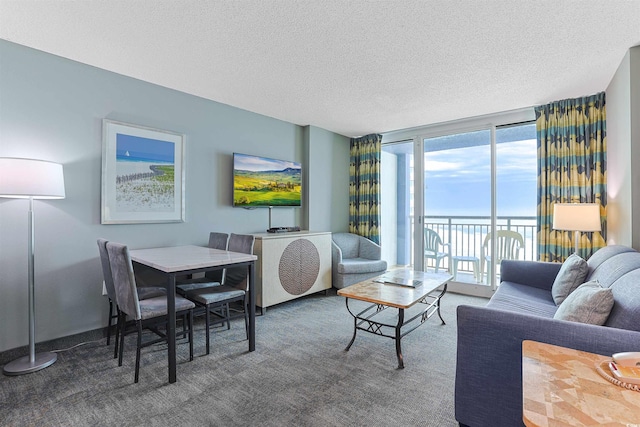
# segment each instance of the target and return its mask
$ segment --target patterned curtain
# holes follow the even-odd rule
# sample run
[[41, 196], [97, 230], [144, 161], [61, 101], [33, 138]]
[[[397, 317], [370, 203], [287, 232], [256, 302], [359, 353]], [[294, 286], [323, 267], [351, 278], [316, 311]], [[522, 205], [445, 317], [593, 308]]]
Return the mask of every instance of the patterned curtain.
[[374, 134], [358, 138], [352, 138], [350, 142], [350, 173], [349, 202], [349, 231], [367, 238], [380, 245], [380, 213], [379, 209], [380, 203], [380, 168], [382, 135]]
[[602, 227], [602, 232], [580, 233], [580, 256], [586, 259], [599, 249], [606, 246], [606, 120], [605, 93], [602, 92], [592, 96], [558, 101], [535, 108], [536, 119], [538, 161], [538, 197], [537, 214], [538, 252], [540, 261], [563, 261], [574, 252], [573, 232], [565, 231], [556, 231], [552, 229], [553, 203], [598, 203], [600, 207]]

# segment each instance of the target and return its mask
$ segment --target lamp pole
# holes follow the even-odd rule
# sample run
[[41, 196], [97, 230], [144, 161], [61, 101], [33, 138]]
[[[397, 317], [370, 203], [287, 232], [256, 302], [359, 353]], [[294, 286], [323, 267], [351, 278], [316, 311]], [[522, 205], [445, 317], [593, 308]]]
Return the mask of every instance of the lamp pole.
[[29, 355], [15, 360], [7, 364], [3, 369], [4, 375], [19, 375], [34, 372], [45, 368], [56, 362], [57, 358], [57, 354], [53, 352], [43, 352], [36, 354], [35, 349], [35, 249], [35, 238], [33, 201], [33, 197], [29, 197], [28, 226], [28, 290], [29, 330]]
[[28, 252], [27, 256], [28, 274], [28, 298], [29, 354], [5, 365], [2, 372], [6, 375], [19, 375], [34, 372], [45, 368], [56, 362], [58, 355], [54, 352], [35, 353], [35, 250], [34, 199], [61, 199], [65, 197], [63, 170], [62, 164], [33, 159], [14, 158], [0, 158], [0, 197], [7, 198], [29, 199], [28, 222]]

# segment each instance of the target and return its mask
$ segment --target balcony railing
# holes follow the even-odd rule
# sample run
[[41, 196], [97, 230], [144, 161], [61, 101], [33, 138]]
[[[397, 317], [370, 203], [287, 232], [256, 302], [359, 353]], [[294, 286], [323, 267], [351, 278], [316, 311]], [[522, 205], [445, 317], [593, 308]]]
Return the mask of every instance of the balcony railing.
[[[450, 262], [453, 256], [467, 256], [476, 257], [481, 260], [482, 246], [485, 238], [491, 227], [489, 217], [481, 216], [427, 216], [423, 227], [432, 229], [437, 232], [445, 243], [450, 243], [445, 249], [449, 251], [450, 256], [442, 261], [441, 268], [451, 270]], [[524, 240], [524, 247], [520, 249], [519, 259], [526, 260], [537, 260], [536, 226], [536, 216], [520, 216], [502, 217], [498, 216], [496, 223], [497, 230], [511, 230], [520, 233]], [[468, 263], [464, 262], [458, 266], [458, 272], [472, 272], [472, 266]], [[413, 259], [413, 235], [410, 242], [411, 254], [411, 259]], [[428, 267], [435, 267], [434, 260], [428, 259]], [[413, 229], [414, 217], [409, 218]]]

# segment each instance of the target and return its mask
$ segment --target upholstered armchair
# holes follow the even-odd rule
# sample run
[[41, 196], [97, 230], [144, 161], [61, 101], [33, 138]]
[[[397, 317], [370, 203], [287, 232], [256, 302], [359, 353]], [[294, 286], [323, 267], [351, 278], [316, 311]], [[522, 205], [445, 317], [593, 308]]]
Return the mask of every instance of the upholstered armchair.
[[387, 265], [386, 261], [381, 260], [381, 247], [375, 243], [364, 237], [355, 234], [347, 233], [332, 233], [332, 281], [333, 287], [340, 289], [372, 277], [378, 276], [386, 271]]

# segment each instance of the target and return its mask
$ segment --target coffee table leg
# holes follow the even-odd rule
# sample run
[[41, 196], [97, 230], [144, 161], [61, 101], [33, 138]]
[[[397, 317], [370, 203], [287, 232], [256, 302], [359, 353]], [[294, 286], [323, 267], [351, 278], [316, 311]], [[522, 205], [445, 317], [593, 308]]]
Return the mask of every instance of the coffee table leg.
[[440, 308], [441, 303], [441, 299], [444, 295], [446, 293], [448, 284], [446, 282], [442, 291], [438, 296], [437, 299], [437, 311], [438, 315], [440, 318], [443, 325], [445, 325], [446, 324], [441, 314], [441, 306]]
[[354, 319], [354, 332], [351, 340], [345, 349], [345, 351], [349, 351], [350, 348], [354, 342], [356, 337], [357, 329], [357, 317], [351, 313], [351, 312], [349, 308], [348, 303], [349, 298], [345, 298], [346, 306], [348, 311], [352, 316]]
[[395, 329], [395, 336], [396, 350], [398, 362], [398, 369], [404, 369], [403, 356], [401, 350], [401, 328], [404, 322], [404, 309], [400, 308], [398, 315], [398, 322]]

